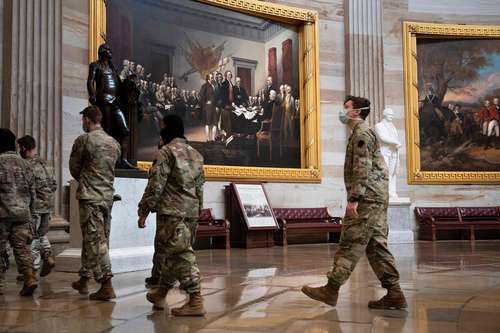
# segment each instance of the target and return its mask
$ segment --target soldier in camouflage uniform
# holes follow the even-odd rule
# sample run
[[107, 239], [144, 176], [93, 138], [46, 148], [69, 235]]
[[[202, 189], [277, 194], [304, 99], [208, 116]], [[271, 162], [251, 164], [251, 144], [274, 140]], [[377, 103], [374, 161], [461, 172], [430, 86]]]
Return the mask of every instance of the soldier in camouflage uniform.
[[[32, 295], [37, 286], [37, 281], [32, 269], [33, 261], [30, 246], [32, 240], [31, 227], [32, 212], [34, 211], [35, 199], [36, 197], [33, 172], [27, 162], [20, 157], [16, 152], [16, 139], [14, 134], [8, 129], [0, 129], [0, 255], [4, 258], [8, 241], [13, 250], [18, 270], [23, 275], [24, 285], [19, 295], [26, 296]], [[0, 264], [0, 295], [2, 292], [6, 268], [5, 262], [1, 259]]]
[[[145, 283], [147, 288], [151, 288], [158, 287], [161, 276], [161, 266], [165, 259], [164, 252], [160, 250], [160, 236], [158, 232], [159, 229], [157, 225], [157, 231], [155, 235], [154, 244], [153, 266], [151, 270], [151, 276], [145, 279]], [[162, 139], [160, 137], [160, 141], [158, 145], [158, 149], [162, 148], [164, 144]], [[153, 169], [157, 162], [157, 159], [155, 159], [152, 164], [152, 168], [149, 171], [150, 175]], [[162, 128], [164, 127], [162, 123]]]
[[71, 287], [83, 294], [88, 294], [88, 282], [92, 275], [97, 282], [101, 283], [101, 288], [95, 293], [91, 294], [89, 298], [95, 300], [109, 300], [116, 297], [111, 281], [112, 277], [111, 264], [109, 254], [109, 234], [111, 219], [111, 210], [113, 202], [115, 165], [120, 155], [120, 144], [105, 132], [100, 125], [102, 117], [100, 110], [95, 106], [90, 106], [81, 111], [83, 128], [86, 133], [78, 137], [73, 144], [69, 165], [71, 174], [79, 183], [76, 196], [79, 201], [80, 217], [80, 224], [82, 232], [82, 266], [79, 272], [80, 280], [73, 283]]
[[339, 247], [334, 257], [333, 269], [327, 274], [328, 280], [327, 285], [317, 288], [305, 286], [301, 290], [309, 297], [333, 306], [336, 305], [340, 286], [346, 282], [362, 255], [366, 253], [371, 266], [382, 285], [389, 292], [381, 300], [368, 302], [370, 308], [382, 309], [405, 308], [407, 303], [399, 285], [399, 274], [396, 268], [395, 259], [388, 249], [387, 242], [388, 233], [387, 214], [389, 196], [388, 191], [388, 170], [380, 150], [378, 139], [373, 131], [364, 121], [370, 112], [370, 103], [366, 98], [348, 96], [344, 104], [346, 110], [340, 112], [339, 117], [340, 121], [348, 126], [352, 131], [347, 148], [344, 169], [344, 179], [347, 192], [347, 205]]
[[154, 210], [157, 214], [157, 251], [162, 251], [164, 257], [161, 272], [160, 286], [148, 292], [147, 299], [158, 308], [163, 309], [167, 292], [174, 287], [176, 281], [180, 281], [180, 288], [187, 292], [190, 300], [180, 308], [172, 309], [172, 314], [178, 316], [201, 316], [205, 314], [201, 292], [200, 275], [192, 245], [196, 237], [197, 221], [203, 202], [203, 186], [204, 182], [203, 167], [203, 156], [189, 145], [184, 137], [184, 127], [181, 118], [175, 115], [168, 115], [164, 121], [166, 126], [162, 129], [161, 134], [164, 144], [158, 154], [157, 161], [150, 173], [149, 181], [138, 207], [139, 227], [144, 228], [147, 215]]
[[36, 145], [36, 140], [32, 137], [27, 135], [17, 140], [20, 154], [29, 164], [33, 171], [35, 182], [36, 195], [35, 210], [33, 216], [33, 241], [31, 247], [34, 260], [34, 270], [38, 271], [43, 260], [43, 265], [40, 274], [43, 277], [49, 274], [55, 265], [55, 261], [52, 255], [51, 246], [47, 236], [49, 228], [50, 217], [54, 207], [54, 196], [57, 185], [52, 168], [48, 166], [46, 161], [37, 156]]

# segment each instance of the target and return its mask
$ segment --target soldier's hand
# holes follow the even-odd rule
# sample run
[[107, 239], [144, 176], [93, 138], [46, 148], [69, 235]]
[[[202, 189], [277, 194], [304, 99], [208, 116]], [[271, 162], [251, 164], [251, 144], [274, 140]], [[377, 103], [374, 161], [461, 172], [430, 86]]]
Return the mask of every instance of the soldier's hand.
[[346, 212], [346, 217], [351, 218], [358, 218], [358, 211], [357, 213], [358, 202], [349, 202], [347, 203]]
[[139, 217], [138, 222], [138, 228], [145, 228], [146, 226], [146, 217]]

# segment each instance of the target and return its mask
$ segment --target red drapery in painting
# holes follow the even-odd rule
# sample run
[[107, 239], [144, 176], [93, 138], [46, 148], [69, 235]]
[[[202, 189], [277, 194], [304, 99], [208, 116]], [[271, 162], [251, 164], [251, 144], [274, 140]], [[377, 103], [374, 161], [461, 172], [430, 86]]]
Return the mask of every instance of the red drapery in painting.
[[285, 84], [292, 85], [293, 75], [292, 52], [292, 40], [290, 39], [286, 39], [282, 44], [282, 63], [283, 77], [282, 84]]
[[278, 82], [277, 61], [277, 49], [275, 48], [270, 48], [268, 52], [268, 76], [271, 76], [273, 80], [273, 84], [276, 88], [276, 86]]

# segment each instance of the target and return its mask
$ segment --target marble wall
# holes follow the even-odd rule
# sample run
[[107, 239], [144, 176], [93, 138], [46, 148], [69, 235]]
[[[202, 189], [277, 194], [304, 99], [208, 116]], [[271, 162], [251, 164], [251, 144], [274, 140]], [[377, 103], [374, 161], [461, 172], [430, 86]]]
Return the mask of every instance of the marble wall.
[[[320, 42], [320, 82], [323, 179], [321, 184], [316, 185], [302, 184], [266, 184], [272, 205], [278, 207], [328, 206], [334, 215], [342, 215], [345, 203], [345, 190], [342, 179], [345, 148], [347, 135], [345, 128], [337, 120], [338, 110], [343, 107], [346, 77], [345, 52], [344, 0], [271, 0], [273, 2], [317, 10], [320, 14], [319, 34]], [[448, 5], [435, 12], [440, 14], [424, 13], [417, 4], [421, 0], [383, 0], [383, 39], [385, 104], [396, 111], [396, 124], [404, 143], [404, 111], [402, 43], [402, 20], [410, 20], [438, 22], [498, 24], [498, 18], [490, 15], [469, 15], [469, 11], [465, 10], [460, 14], [449, 12]], [[87, 0], [64, 0], [62, 9], [63, 20], [63, 165], [67, 165], [71, 145], [75, 137], [81, 133], [78, 113], [86, 104], [87, 95], [85, 90], [88, 50], [88, 15]], [[414, 205], [451, 205], [469, 205], [496, 204], [500, 201], [500, 193], [497, 186], [408, 186], [406, 180], [406, 154], [403, 148], [398, 187], [400, 195], [410, 197]], [[223, 187], [228, 183], [220, 182], [208, 182], [206, 186], [206, 206], [213, 207], [217, 216], [223, 216]], [[69, 174], [66, 168], [63, 174], [64, 180], [69, 180]], [[468, 1], [462, 0], [452, 0], [465, 6]]]

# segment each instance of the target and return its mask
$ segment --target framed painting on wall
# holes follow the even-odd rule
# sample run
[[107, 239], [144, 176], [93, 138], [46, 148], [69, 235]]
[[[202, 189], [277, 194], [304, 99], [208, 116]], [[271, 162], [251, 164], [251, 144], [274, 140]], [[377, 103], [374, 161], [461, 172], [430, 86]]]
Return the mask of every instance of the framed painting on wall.
[[404, 69], [408, 178], [409, 184], [500, 184], [500, 26], [457, 25], [404, 22]]
[[204, 156], [206, 177], [210, 180], [237, 180], [303, 182], [317, 182], [321, 181], [319, 120], [318, 35], [318, 12], [252, 0], [183, 0], [90, 0], [89, 57], [95, 60], [98, 46], [105, 41], [112, 48], [114, 65], [122, 80], [134, 74], [141, 92], [139, 99], [143, 117], [128, 120], [136, 123], [137, 158], [141, 168], [147, 169], [155, 158], [163, 117], [169, 114], [178, 114], [184, 120], [186, 137], [192, 146]]

